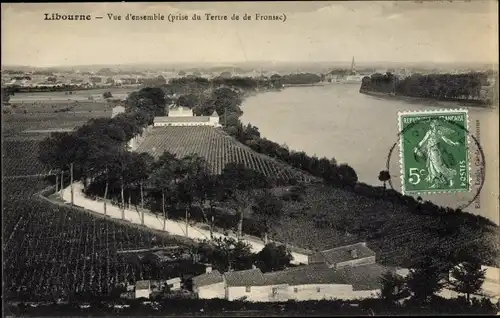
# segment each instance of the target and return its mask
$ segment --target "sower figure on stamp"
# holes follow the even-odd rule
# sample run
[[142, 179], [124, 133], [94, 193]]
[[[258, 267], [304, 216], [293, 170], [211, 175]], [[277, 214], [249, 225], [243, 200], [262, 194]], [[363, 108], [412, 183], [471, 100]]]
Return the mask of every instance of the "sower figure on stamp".
[[446, 137], [446, 134], [455, 132], [453, 130], [439, 125], [438, 124], [437, 120], [433, 120], [430, 124], [430, 128], [426, 133], [424, 137], [414, 149], [414, 153], [418, 156], [424, 157], [426, 160], [426, 165], [428, 174], [425, 180], [431, 184], [430, 188], [434, 188], [439, 187], [440, 184], [443, 185], [453, 186], [453, 179], [457, 172], [446, 165], [443, 159], [443, 153], [440, 147], [440, 142], [443, 141], [447, 144], [453, 146], [459, 145], [459, 143], [453, 141]]

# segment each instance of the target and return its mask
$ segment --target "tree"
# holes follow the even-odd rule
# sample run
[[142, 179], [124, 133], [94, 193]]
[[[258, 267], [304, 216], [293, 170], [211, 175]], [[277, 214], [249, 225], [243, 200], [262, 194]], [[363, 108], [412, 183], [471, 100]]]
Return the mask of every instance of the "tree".
[[11, 91], [3, 87], [1, 89], [2, 101], [3, 102], [1, 103], [8, 104], [10, 100], [10, 96], [12, 95]]
[[485, 270], [481, 270], [481, 262], [479, 258], [471, 255], [468, 253], [463, 256], [456, 259], [459, 260], [463, 260], [459, 264], [454, 266], [451, 270], [450, 277], [451, 278], [449, 283], [452, 290], [456, 291], [458, 293], [466, 294], [466, 298], [469, 303], [470, 301], [470, 295], [480, 291], [485, 279]]
[[413, 295], [412, 299], [413, 299], [420, 303], [426, 303], [437, 293], [444, 287], [441, 271], [430, 256], [426, 256], [414, 265], [407, 278], [407, 285]]
[[243, 236], [243, 223], [245, 215], [245, 212], [249, 211], [253, 205], [255, 201], [255, 192], [253, 191], [234, 190], [231, 195], [226, 201], [230, 208], [236, 211], [240, 216], [238, 224], [238, 240], [241, 240]]
[[381, 294], [381, 298], [386, 302], [391, 305], [410, 295], [406, 287], [404, 278], [392, 272], [388, 271], [382, 275], [381, 279], [382, 283]]
[[258, 265], [260, 269], [264, 272], [277, 271], [282, 270], [288, 267], [293, 259], [291, 254], [283, 244], [278, 246], [274, 243], [268, 243], [257, 255]]
[[162, 89], [158, 87], [148, 87], [140, 89], [138, 92], [132, 92], [127, 98], [125, 102], [127, 108], [132, 111], [137, 110], [142, 110], [149, 114], [157, 115], [164, 115], [166, 102], [165, 95]]
[[220, 237], [212, 240], [212, 244], [214, 247], [213, 253], [209, 256], [209, 260], [213, 263], [215, 268], [222, 272], [228, 271], [229, 269], [238, 270], [250, 269], [253, 263], [254, 255], [251, 251], [251, 245], [245, 242], [239, 241], [229, 237]]
[[164, 219], [163, 230], [165, 230], [166, 226], [166, 221], [167, 217], [165, 208], [166, 204], [166, 196], [170, 204], [172, 204], [176, 193], [176, 184], [175, 180], [177, 167], [180, 164], [179, 161], [174, 154], [165, 151], [160, 157], [152, 166], [153, 171], [150, 177], [150, 181], [153, 186], [161, 192], [162, 200], [162, 211]]
[[111, 98], [113, 97], [111, 92], [107, 91], [109, 92], [104, 92], [103, 94], [103, 98], [106, 99]]
[[283, 214], [283, 202], [277, 197], [272, 193], [268, 191], [261, 191], [256, 198], [256, 202], [253, 208], [254, 214], [264, 227], [265, 230], [264, 235], [264, 241], [266, 245], [268, 242], [268, 234], [274, 224], [279, 221]]
[[390, 176], [389, 171], [385, 170], [382, 171], [381, 170], [378, 177], [379, 181], [383, 182], [384, 191], [386, 188], [386, 182], [390, 180], [391, 177]]

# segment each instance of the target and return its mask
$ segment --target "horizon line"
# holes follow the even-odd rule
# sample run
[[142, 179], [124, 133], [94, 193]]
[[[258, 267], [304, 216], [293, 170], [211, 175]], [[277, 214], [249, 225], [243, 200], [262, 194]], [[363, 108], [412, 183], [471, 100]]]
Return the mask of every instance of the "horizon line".
[[[1, 65], [1, 69], [4, 70], [10, 68], [37, 68], [41, 69], [46, 68], [65, 68], [109, 66], [113, 67], [126, 66], [146, 66], [150, 65], [161, 66], [170, 66], [192, 64], [194, 65], [191, 67], [204, 67], [201, 65], [206, 65], [211, 67], [215, 66], [226, 67], [231, 67], [246, 64], [253, 64], [258, 63], [279, 65], [280, 64], [309, 64], [344, 63], [351, 63], [352, 59], [347, 60], [335, 60], [313, 61], [267, 61], [263, 60], [228, 62], [148, 62], [137, 62], [121, 63], [117, 64], [111, 63], [82, 64], [64, 65], [51, 65], [47, 66], [33, 65], [21, 65], [11, 64]], [[499, 62], [475, 62], [467, 61], [445, 62], [421, 61], [370, 61], [363, 62], [363, 61], [356, 60], [356, 64], [358, 67], [366, 64], [421, 64], [444, 65], [470, 64], [473, 65], [485, 65], [498, 66]]]

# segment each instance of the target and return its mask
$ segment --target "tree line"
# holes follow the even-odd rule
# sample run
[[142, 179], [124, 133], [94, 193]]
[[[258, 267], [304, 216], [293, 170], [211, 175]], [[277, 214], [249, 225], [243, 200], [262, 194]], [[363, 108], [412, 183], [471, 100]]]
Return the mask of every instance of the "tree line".
[[[227, 133], [254, 150], [287, 163], [323, 180], [331, 186], [348, 190], [364, 196], [392, 201], [408, 206], [415, 213], [450, 216], [450, 221], [465, 222], [472, 224], [492, 224], [487, 219], [457, 210], [446, 208], [405, 195], [393, 190], [367, 185], [359, 182], [355, 170], [347, 164], [338, 164], [334, 158], [318, 158], [299, 151], [290, 150], [286, 147], [261, 137], [257, 127], [242, 124], [239, 118], [243, 112], [240, 106], [246, 94], [265, 84], [260, 83], [261, 79], [237, 78], [219, 79], [212, 81], [200, 78], [179, 78], [169, 81], [169, 88], [159, 87], [146, 87], [130, 94], [125, 103], [127, 112], [110, 119], [93, 119], [73, 133], [54, 134], [42, 143], [40, 158], [50, 169], [62, 169], [67, 175], [69, 166], [72, 162], [75, 178], [83, 181], [85, 188], [96, 194], [117, 200], [123, 206], [128, 201], [162, 211], [162, 207], [173, 208], [183, 206], [187, 209], [200, 206], [203, 198], [204, 202], [238, 202], [242, 205], [252, 206], [260, 193], [245, 199], [245, 191], [261, 192], [276, 184], [295, 184], [294, 180], [270, 180], [262, 181], [265, 177], [240, 165], [228, 165], [221, 176], [214, 178], [209, 176], [207, 163], [198, 156], [179, 158], [167, 153], [156, 161], [146, 154], [137, 154], [126, 150], [127, 141], [138, 135], [153, 122], [154, 116], [164, 116], [169, 94], [182, 88], [205, 102], [192, 104], [195, 113], [209, 115], [216, 110]], [[264, 223], [260, 222], [250, 232], [265, 234]], [[176, 202], [160, 203], [164, 192], [169, 191], [168, 198], [176, 198]], [[390, 179], [390, 173], [386, 172], [379, 177], [384, 184]], [[167, 175], [168, 186], [159, 182], [158, 175]], [[241, 223], [243, 211], [239, 213], [234, 222]], [[241, 185], [230, 183], [242, 179]], [[247, 226], [253, 227], [252, 222], [245, 222]], [[168, 171], [169, 167], [178, 167], [173, 171]], [[218, 194], [211, 193], [212, 189], [217, 189]], [[273, 198], [269, 193], [264, 192], [266, 197]], [[459, 212], [464, 218], [455, 218]], [[228, 215], [228, 222], [235, 219]], [[203, 185], [204, 189], [199, 190], [198, 185]], [[241, 189], [240, 193], [232, 189]]]
[[[246, 209], [252, 208], [254, 215], [259, 221], [255, 223], [253, 233], [266, 236], [273, 220], [280, 217], [282, 213], [280, 202], [269, 190], [273, 185], [287, 180], [270, 180], [261, 173], [247, 168], [241, 164], [229, 164], [224, 167], [222, 174], [215, 176], [210, 174], [209, 164], [201, 157], [195, 154], [179, 158], [173, 154], [166, 152], [156, 160], [148, 154], [128, 151], [127, 146], [129, 140], [143, 133], [147, 126], [153, 123], [155, 114], [164, 112], [165, 98], [163, 91], [159, 88], [145, 88], [130, 94], [125, 105], [128, 111], [113, 118], [93, 119], [73, 132], [63, 133], [55, 133], [41, 142], [39, 156], [40, 161], [49, 169], [60, 172], [63, 178], [71, 174], [72, 179], [82, 181], [86, 195], [102, 197], [104, 201], [104, 210], [106, 214], [106, 201], [112, 200], [121, 206], [123, 214], [126, 206], [152, 210], [163, 214], [167, 219], [167, 210], [174, 214], [184, 210], [186, 220], [194, 207], [200, 212], [204, 222], [213, 225], [213, 218], [216, 214], [213, 210], [214, 202], [221, 202], [226, 206], [225, 210], [237, 211], [236, 217], [221, 218], [221, 223], [229, 227], [238, 226], [238, 236], [242, 235]], [[207, 203], [210, 207], [208, 216], [205, 210]], [[235, 220], [235, 224], [228, 224], [227, 220]]]
[[466, 302], [470, 304], [472, 295], [480, 295], [482, 292], [482, 287], [485, 280], [485, 271], [481, 266], [482, 259], [476, 255], [476, 251], [470, 249], [462, 248], [449, 255], [444, 255], [438, 250], [431, 250], [424, 253], [422, 257], [416, 261], [411, 265], [411, 269], [406, 277], [401, 276], [392, 272], [388, 272], [383, 275], [381, 280], [382, 286], [380, 296], [388, 305], [393, 305], [399, 303], [404, 299], [411, 303], [418, 305], [424, 305], [429, 303], [437, 298], [437, 294], [445, 288], [453, 291], [460, 295], [465, 295]]
[[490, 102], [485, 97], [481, 96], [481, 90], [483, 86], [488, 86], [488, 74], [484, 72], [472, 72], [460, 74], [429, 74], [425, 75], [416, 73], [402, 79], [392, 73], [388, 72], [384, 74], [375, 73], [370, 76], [365, 76], [362, 81], [360, 92], [373, 92], [389, 94], [446, 101], [468, 101], [482, 103], [486, 104]]

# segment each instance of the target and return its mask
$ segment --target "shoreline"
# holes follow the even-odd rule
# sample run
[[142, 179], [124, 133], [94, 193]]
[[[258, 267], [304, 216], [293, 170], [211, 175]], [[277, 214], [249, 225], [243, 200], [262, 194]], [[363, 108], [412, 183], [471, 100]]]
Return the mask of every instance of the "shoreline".
[[467, 101], [447, 100], [439, 100], [427, 98], [423, 98], [410, 96], [396, 95], [391, 95], [390, 93], [374, 92], [363, 90], [360, 89], [359, 93], [361, 94], [388, 100], [394, 100], [401, 101], [409, 103], [420, 103], [426, 106], [443, 106], [447, 104], [456, 104], [457, 106], [468, 107], [480, 108], [485, 109], [494, 109], [493, 104], [487, 104], [482, 101], [475, 101], [471, 100]]

